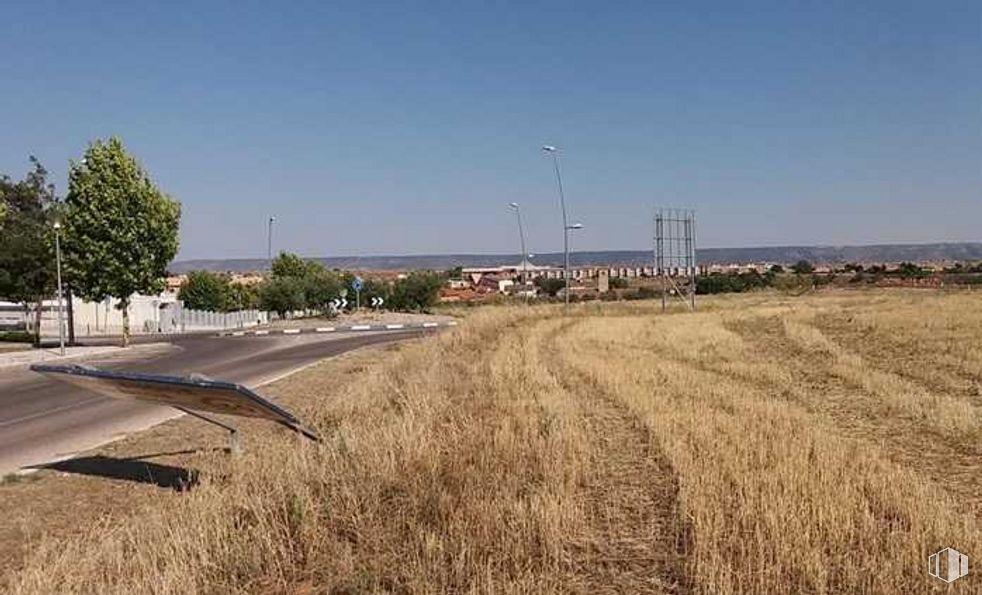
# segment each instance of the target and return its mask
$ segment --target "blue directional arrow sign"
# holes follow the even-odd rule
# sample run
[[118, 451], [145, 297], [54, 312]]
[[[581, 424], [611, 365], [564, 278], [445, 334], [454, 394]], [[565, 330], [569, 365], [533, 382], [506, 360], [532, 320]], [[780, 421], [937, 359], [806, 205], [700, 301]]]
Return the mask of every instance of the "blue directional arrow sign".
[[353, 280], [351, 284], [353, 291], [360, 292], [363, 288], [364, 284], [362, 279], [356, 276]]

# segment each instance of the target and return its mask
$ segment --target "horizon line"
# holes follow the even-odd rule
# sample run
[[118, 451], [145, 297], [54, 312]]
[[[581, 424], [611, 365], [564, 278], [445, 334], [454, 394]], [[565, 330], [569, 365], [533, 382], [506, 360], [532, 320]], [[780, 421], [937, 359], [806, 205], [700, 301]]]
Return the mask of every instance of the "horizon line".
[[[938, 241], [916, 242], [892, 242], [861, 244], [783, 244], [743, 246], [716, 246], [696, 247], [697, 251], [706, 250], [743, 250], [766, 249], [788, 249], [799, 248], [822, 249], [871, 248], [893, 246], [969, 245], [982, 245], [981, 241]], [[513, 256], [517, 254], [513, 252], [448, 252], [442, 253], [371, 254], [318, 256], [300, 255], [303, 259], [400, 258], [429, 257], [492, 257]], [[255, 260], [268, 260], [262, 256], [253, 257], [203, 257], [176, 259], [171, 264], [208, 260], [234, 261]], [[615, 249], [583, 250], [570, 250], [570, 254], [617, 252], [652, 252], [654, 248], [635, 249], [625, 248]], [[532, 252], [535, 256], [562, 255], [563, 251], [553, 251], [549, 252]], [[294, 253], [287, 250], [279, 250], [275, 253]]]

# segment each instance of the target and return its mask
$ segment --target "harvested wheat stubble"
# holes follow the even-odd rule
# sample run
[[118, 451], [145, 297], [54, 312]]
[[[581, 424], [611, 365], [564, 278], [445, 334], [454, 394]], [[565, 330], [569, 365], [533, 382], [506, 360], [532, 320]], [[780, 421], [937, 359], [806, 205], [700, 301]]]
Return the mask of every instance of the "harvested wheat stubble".
[[546, 340], [542, 350], [546, 368], [568, 394], [570, 406], [577, 411], [590, 445], [589, 471], [579, 497], [584, 500], [587, 523], [583, 535], [571, 536], [571, 560], [585, 592], [654, 592], [677, 593], [690, 591], [683, 560], [688, 544], [688, 525], [678, 513], [677, 479], [644, 424], [625, 407], [579, 371], [566, 365], [559, 356], [557, 340], [570, 325], [558, 326], [552, 323], [552, 329], [542, 333]]
[[[290, 379], [290, 390], [304, 395], [297, 412], [327, 438], [323, 445], [309, 445], [268, 432], [239, 460], [214, 459], [201, 486], [178, 498], [168, 497], [136, 518], [123, 513], [92, 534], [48, 541], [37, 547], [11, 586], [15, 592], [410, 592], [895, 593], [926, 592], [934, 586], [926, 571], [926, 555], [947, 545], [972, 555], [982, 550], [979, 510], [980, 477], [966, 468], [947, 475], [938, 466], [947, 459], [969, 467], [979, 440], [979, 340], [982, 336], [982, 295], [860, 291], [794, 298], [763, 294], [704, 300], [700, 312], [660, 314], [656, 303], [585, 305], [565, 319], [558, 308], [495, 308], [475, 313], [458, 330], [401, 349], [388, 361], [367, 366], [353, 382], [334, 387], [329, 364]], [[977, 584], [969, 574], [960, 588], [971, 592]]]

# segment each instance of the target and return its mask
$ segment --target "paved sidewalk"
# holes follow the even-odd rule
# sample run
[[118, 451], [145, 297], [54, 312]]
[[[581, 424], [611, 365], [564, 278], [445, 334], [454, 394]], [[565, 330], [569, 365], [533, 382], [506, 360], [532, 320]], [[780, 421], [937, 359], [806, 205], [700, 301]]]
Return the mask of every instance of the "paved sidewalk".
[[59, 353], [59, 347], [49, 348], [22, 350], [10, 352], [0, 352], [0, 368], [44, 362], [52, 362], [75, 359], [96, 355], [121, 351], [123, 347], [113, 346], [76, 346], [65, 348], [66, 355], [62, 357]]

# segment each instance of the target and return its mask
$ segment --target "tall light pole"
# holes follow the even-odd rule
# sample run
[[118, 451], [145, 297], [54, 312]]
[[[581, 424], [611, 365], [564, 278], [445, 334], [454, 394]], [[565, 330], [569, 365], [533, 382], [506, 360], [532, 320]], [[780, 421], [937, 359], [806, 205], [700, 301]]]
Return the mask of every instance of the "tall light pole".
[[[565, 306], [568, 311], [569, 304], [569, 294], [570, 280], [571, 276], [569, 266], [569, 254], [567, 249], [566, 258], [566, 277]], [[567, 233], [572, 230], [579, 230], [583, 228], [582, 223], [577, 222], [566, 227], [566, 231]]]
[[60, 355], [65, 356], [64, 318], [62, 279], [61, 270], [60, 233], [61, 225], [59, 221], [55, 221], [53, 225], [55, 232], [56, 256], [57, 297], [58, 299], [58, 315], [59, 337]]
[[272, 268], [272, 259], [271, 255], [272, 237], [272, 232], [273, 224], [275, 220], [275, 216], [270, 216], [268, 220], [267, 239], [267, 267], [271, 274]]
[[509, 205], [516, 213], [520, 238], [522, 263], [522, 290], [524, 294], [527, 290], [527, 261], [528, 257], [526, 247], [525, 237], [521, 215], [520, 206], [517, 202], [513, 202]]
[[544, 145], [540, 148], [546, 153], [552, 155], [562, 213], [562, 217], [564, 232], [564, 252], [565, 308], [568, 313], [570, 294], [570, 274], [569, 251], [569, 231], [575, 229], [582, 229], [582, 224], [577, 223], [573, 225], [568, 224], [567, 215], [559, 163], [559, 151], [557, 147], [549, 145]]

